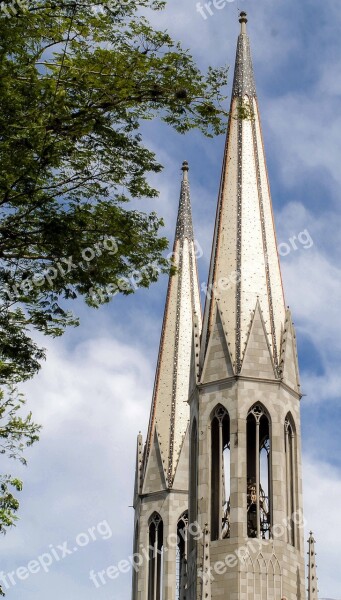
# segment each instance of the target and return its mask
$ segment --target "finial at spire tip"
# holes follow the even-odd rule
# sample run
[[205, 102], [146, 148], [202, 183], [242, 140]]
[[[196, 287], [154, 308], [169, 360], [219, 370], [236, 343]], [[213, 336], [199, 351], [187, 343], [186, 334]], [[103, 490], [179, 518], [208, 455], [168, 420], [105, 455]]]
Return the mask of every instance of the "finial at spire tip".
[[187, 161], [183, 161], [181, 169], [183, 172], [183, 181], [187, 181], [188, 180], [188, 176], [189, 166]]
[[247, 17], [247, 13], [241, 10], [239, 18], [239, 22], [241, 25], [241, 33], [246, 33], [246, 24], [248, 21]]

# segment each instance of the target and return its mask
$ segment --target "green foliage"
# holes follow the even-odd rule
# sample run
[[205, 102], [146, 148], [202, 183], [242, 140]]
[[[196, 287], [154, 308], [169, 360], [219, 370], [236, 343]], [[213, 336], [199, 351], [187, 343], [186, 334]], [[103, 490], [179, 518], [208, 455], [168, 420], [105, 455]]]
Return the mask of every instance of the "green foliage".
[[[39, 427], [32, 422], [32, 415], [30, 414], [23, 418], [18, 414], [25, 401], [23, 395], [17, 392], [15, 387], [8, 387], [6, 396], [3, 391], [0, 394], [0, 454], [6, 454], [8, 458], [18, 459], [22, 464], [26, 464], [26, 460], [23, 454], [24, 448], [32, 445], [38, 438]], [[0, 532], [2, 532], [1, 521], [0, 522]]]
[[[29, 0], [20, 4], [12, 3], [12, 9], [0, 12], [0, 356], [0, 383], [13, 385], [37, 373], [43, 353], [30, 338], [33, 329], [53, 336], [60, 335], [66, 326], [79, 323], [70, 310], [71, 300], [82, 297], [91, 307], [110, 300], [109, 290], [129, 295], [135, 289], [129, 282], [132, 273], [140, 273], [139, 286], [147, 287], [171, 267], [163, 256], [168, 243], [159, 233], [164, 222], [154, 212], [149, 214], [135, 207], [146, 198], [157, 198], [159, 192], [150, 185], [150, 175], [162, 169], [154, 154], [143, 142], [140, 126], [143, 122], [159, 118], [181, 134], [197, 128], [209, 137], [221, 133], [225, 127], [226, 114], [222, 107], [221, 87], [226, 81], [227, 69], [209, 69], [207, 74], [201, 73], [189, 53], [163, 31], [155, 30], [144, 16], [163, 9], [165, 4], [156, 0], [73, 0]], [[2, 447], [10, 454], [35, 440], [37, 430], [29, 418], [22, 421], [13, 417], [18, 404], [6, 404], [6, 393], [0, 401], [8, 412], [7, 425], [0, 408], [0, 437], [9, 442]], [[11, 526], [17, 506], [9, 491], [11, 486], [17, 489], [16, 480], [4, 477], [0, 527]], [[115, 249], [107, 242], [115, 239]]]
[[[66, 307], [69, 300], [82, 296], [92, 306], [94, 289], [107, 301], [104, 293], [109, 285], [117, 285], [122, 294], [132, 293], [133, 287], [118, 285], [122, 279], [149, 264], [155, 264], [159, 273], [167, 271], [169, 266], [162, 256], [168, 241], [158, 235], [163, 221], [154, 213], [148, 214], [126, 207], [131, 198], [157, 197], [157, 191], [148, 184], [148, 175], [162, 169], [153, 153], [145, 147], [139, 129], [144, 120], [161, 119], [181, 133], [197, 128], [209, 136], [220, 133], [224, 126], [220, 89], [226, 78], [226, 69], [210, 69], [205, 76], [199, 71], [190, 55], [171, 39], [167, 32], [156, 31], [140, 13], [141, 8], [159, 11], [165, 3], [148, 0], [102, 1], [94, 4], [88, 0], [77, 2], [31, 0], [26, 11], [18, 10], [16, 17], [0, 16], [1, 37], [0, 52], [0, 162], [0, 204], [1, 208], [0, 239], [1, 280], [5, 310], [16, 299], [26, 307], [27, 323], [46, 333], [60, 334], [65, 325], [77, 323]], [[106, 252], [99, 254], [84, 268], [83, 251], [103, 242], [108, 235], [115, 237], [119, 249], [113, 256]], [[71, 270], [59, 269], [53, 280], [42, 280], [43, 274], [58, 262], [71, 258], [74, 266]], [[157, 278], [154, 271], [146, 273], [139, 284], [146, 287]]]

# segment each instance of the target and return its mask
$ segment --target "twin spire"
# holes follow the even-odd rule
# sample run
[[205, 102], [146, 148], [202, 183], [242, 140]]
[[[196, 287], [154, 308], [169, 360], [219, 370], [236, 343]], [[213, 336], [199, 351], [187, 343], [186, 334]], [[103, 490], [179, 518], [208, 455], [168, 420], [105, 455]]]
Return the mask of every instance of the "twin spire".
[[172, 257], [176, 272], [169, 280], [154, 389], [144, 462], [145, 470], [151, 447], [157, 437], [165, 478], [166, 487], [172, 487], [174, 478], [189, 420], [188, 394], [191, 368], [191, 351], [193, 336], [193, 323], [196, 319], [198, 329], [201, 329], [201, 310], [195, 249], [193, 231], [188, 174], [188, 164], [185, 160], [182, 166], [183, 176], [181, 187], [175, 238]]

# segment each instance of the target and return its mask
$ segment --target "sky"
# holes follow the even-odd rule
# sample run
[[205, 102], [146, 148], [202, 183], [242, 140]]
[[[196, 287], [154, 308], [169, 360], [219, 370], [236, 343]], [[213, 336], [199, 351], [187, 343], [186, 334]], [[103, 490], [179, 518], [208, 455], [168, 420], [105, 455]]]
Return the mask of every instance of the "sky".
[[[341, 574], [339, 566], [341, 471], [340, 405], [341, 401], [341, 234], [341, 133], [341, 4], [336, 0], [320, 2], [285, 0], [244, 0], [226, 2], [224, 7], [200, 14], [196, 8], [196, 0], [170, 0], [165, 12], [155, 17], [155, 24], [170, 31], [192, 53], [201, 67], [229, 64], [231, 86], [238, 29], [238, 9], [248, 11], [249, 29], [280, 251], [286, 301], [292, 310], [297, 331], [302, 384], [303, 487], [307, 532], [312, 529], [316, 538], [320, 598], [341, 599]], [[96, 311], [78, 306], [82, 324], [57, 340], [42, 339], [48, 357], [39, 375], [25, 386], [29, 407], [36, 421], [43, 424], [41, 442], [27, 452], [28, 467], [12, 463], [10, 471], [24, 479], [19, 522], [1, 541], [1, 571], [7, 574], [40, 558], [45, 567], [23, 579], [14, 576], [6, 595], [9, 600], [127, 600], [131, 594], [131, 574], [126, 572], [96, 588], [89, 576], [91, 570], [98, 572], [130, 556], [132, 552], [133, 511], [132, 504], [137, 433], [146, 434], [167, 283], [166, 276], [148, 290], [140, 290], [128, 298], [115, 297], [111, 304]], [[195, 132], [183, 137], [156, 121], [144, 129], [145, 143], [156, 152], [165, 169], [153, 179], [160, 192], [159, 199], [140, 203], [141, 210], [155, 210], [165, 218], [165, 233], [172, 241], [178, 204], [182, 161], [188, 159], [195, 235], [204, 252], [199, 261], [200, 282], [206, 282], [222, 157], [224, 136], [210, 140]]]

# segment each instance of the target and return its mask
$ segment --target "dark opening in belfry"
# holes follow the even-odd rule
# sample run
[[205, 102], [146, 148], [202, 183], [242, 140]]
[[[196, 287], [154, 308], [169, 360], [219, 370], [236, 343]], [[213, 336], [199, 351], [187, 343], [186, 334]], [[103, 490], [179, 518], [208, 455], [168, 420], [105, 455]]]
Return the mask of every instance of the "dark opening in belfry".
[[260, 404], [255, 404], [248, 413], [247, 422], [247, 527], [248, 537], [256, 537], [266, 539], [270, 539], [271, 529], [271, 451], [270, 428], [270, 419], [264, 407]]
[[227, 411], [223, 406], [219, 405], [215, 410], [212, 420], [211, 429], [211, 540], [224, 539], [230, 537], [230, 419]]

